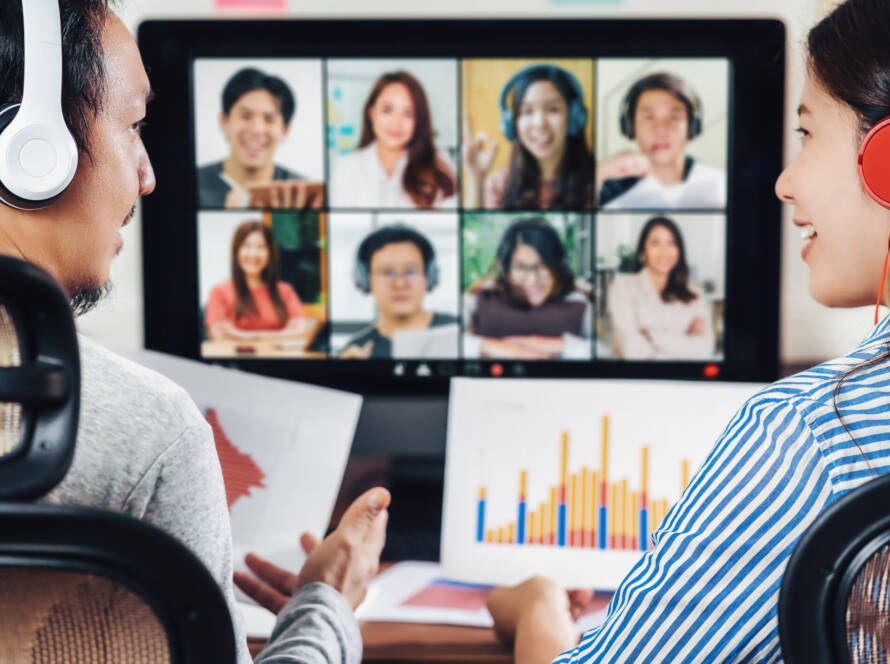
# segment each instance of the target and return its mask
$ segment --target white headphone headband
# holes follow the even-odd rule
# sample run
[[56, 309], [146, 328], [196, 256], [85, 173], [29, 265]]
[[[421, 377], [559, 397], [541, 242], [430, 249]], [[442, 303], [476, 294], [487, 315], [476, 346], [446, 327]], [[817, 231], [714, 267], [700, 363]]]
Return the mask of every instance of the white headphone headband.
[[62, 108], [62, 67], [61, 24], [58, 0], [22, 0], [24, 35], [24, 80], [22, 101], [13, 120], [0, 134], [0, 183], [15, 196], [36, 206], [47, 204], [64, 190], [72, 180], [77, 166], [77, 147], [65, 123]]

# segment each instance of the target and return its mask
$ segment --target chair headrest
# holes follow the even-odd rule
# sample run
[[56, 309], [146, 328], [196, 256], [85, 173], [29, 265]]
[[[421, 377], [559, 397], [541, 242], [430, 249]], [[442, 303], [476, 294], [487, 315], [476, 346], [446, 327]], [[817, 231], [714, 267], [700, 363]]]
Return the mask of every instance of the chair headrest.
[[32, 500], [48, 492], [63, 478], [72, 461], [78, 421], [80, 389], [80, 368], [76, 334], [68, 298], [50, 275], [30, 263], [7, 256], [0, 256], [0, 500]]

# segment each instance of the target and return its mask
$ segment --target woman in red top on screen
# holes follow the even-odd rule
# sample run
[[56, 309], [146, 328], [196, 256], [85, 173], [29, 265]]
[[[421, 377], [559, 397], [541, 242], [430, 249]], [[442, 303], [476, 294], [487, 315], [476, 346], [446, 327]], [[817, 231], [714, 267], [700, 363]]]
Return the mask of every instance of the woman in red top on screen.
[[304, 317], [299, 297], [291, 285], [279, 279], [279, 257], [272, 230], [260, 221], [246, 221], [237, 228], [233, 236], [231, 255], [231, 279], [214, 287], [210, 293], [206, 309], [205, 322], [209, 338], [213, 340], [274, 338], [285, 339], [300, 337], [304, 332]]

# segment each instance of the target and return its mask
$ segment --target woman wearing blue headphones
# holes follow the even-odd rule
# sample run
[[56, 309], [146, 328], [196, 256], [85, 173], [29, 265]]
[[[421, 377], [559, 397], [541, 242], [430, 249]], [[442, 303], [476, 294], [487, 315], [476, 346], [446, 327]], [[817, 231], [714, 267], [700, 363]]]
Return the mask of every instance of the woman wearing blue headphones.
[[506, 83], [500, 96], [501, 130], [513, 145], [509, 166], [491, 172], [497, 146], [484, 135], [473, 135], [469, 117], [465, 116], [464, 139], [464, 157], [469, 183], [464, 207], [492, 209], [542, 209], [575, 210], [592, 208], [593, 198], [593, 159], [585, 137], [588, 113], [583, 101], [583, 89], [573, 74], [555, 65], [539, 64], [521, 70]]
[[[514, 643], [517, 664], [579, 664], [664, 662], [779, 663], [783, 659], [778, 627], [778, 596], [787, 562], [805, 530], [823, 510], [863, 483], [890, 471], [890, 315], [878, 322], [876, 305], [875, 328], [851, 353], [770, 385], [746, 402], [728, 425], [678, 501], [652, 536], [654, 548], [643, 555], [619, 586], [603, 622], [580, 638], [574, 620], [590, 592], [566, 593], [542, 576], [492, 594], [488, 600], [499, 633]], [[809, 292], [822, 305], [840, 307], [889, 304], [887, 265], [890, 224], [890, 80], [890, 4], [885, 0], [846, 0], [809, 32], [807, 78], [798, 109], [801, 150], [776, 180], [777, 197], [793, 208], [794, 224], [801, 228], [802, 256], [809, 269]], [[873, 619], [885, 635], [886, 618], [876, 610]], [[858, 637], [854, 620], [847, 624], [851, 642]], [[858, 663], [880, 661], [867, 655], [848, 659]]]

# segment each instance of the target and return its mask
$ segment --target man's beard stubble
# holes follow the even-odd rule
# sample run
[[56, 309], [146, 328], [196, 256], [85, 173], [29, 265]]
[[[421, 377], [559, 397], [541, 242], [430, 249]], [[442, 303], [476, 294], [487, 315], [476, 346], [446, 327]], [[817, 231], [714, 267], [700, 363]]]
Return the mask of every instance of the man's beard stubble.
[[84, 286], [75, 289], [70, 299], [70, 304], [74, 318], [85, 314], [91, 311], [104, 299], [112, 292], [112, 283], [110, 280], [101, 286], [97, 287]]

